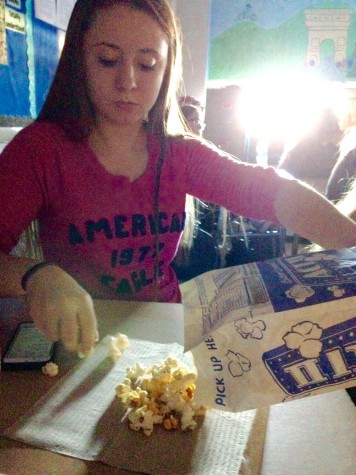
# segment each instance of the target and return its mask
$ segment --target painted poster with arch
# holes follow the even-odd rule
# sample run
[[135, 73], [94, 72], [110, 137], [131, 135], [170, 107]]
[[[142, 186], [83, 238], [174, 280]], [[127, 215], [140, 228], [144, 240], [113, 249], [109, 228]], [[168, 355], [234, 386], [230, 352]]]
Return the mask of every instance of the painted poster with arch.
[[272, 1], [258, 0], [243, 1], [239, 0], [211, 0], [210, 53], [208, 75], [209, 81], [240, 81], [253, 79], [257, 77], [288, 73], [292, 74], [305, 73], [333, 81], [356, 81], [356, 0], [330, 1], [302, 0], [276, 0]]

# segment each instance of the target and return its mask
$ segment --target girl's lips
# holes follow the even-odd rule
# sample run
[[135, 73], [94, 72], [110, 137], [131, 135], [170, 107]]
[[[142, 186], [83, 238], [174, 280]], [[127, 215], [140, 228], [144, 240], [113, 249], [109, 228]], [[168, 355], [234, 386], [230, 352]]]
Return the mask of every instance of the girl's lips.
[[134, 111], [138, 106], [138, 104], [133, 102], [127, 101], [116, 101], [115, 104], [116, 108], [123, 111], [129, 111], [127, 112]]

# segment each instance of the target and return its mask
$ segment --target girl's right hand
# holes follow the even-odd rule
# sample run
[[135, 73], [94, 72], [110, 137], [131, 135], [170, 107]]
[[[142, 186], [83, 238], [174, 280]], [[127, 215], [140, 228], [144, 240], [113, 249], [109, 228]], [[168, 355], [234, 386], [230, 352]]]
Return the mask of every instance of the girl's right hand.
[[90, 295], [79, 285], [77, 281], [61, 268], [53, 264], [40, 268], [29, 277], [26, 284], [26, 301], [30, 316], [40, 332], [52, 341], [61, 341], [69, 351], [76, 351], [85, 355], [90, 353], [95, 343], [98, 339], [97, 324], [93, 301]]

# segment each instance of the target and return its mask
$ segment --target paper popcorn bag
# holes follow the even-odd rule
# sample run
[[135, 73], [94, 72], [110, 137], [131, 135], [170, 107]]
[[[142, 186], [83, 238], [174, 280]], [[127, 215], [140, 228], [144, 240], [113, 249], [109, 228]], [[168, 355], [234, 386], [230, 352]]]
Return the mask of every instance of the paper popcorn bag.
[[337, 389], [350, 387], [356, 384], [356, 247], [339, 251], [324, 251], [268, 260], [209, 272], [181, 285], [185, 319], [185, 350], [191, 350], [198, 373], [197, 387], [195, 397], [196, 402], [227, 411], [242, 411]]

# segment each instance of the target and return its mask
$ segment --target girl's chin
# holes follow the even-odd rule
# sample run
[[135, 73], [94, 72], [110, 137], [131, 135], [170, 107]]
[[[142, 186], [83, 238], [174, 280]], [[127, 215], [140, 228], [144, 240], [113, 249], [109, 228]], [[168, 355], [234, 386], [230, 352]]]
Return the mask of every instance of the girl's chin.
[[106, 118], [105, 122], [109, 122], [113, 125], [119, 127], [137, 127], [137, 126], [142, 124], [143, 122], [143, 118], [141, 117], [125, 117], [116, 115], [116, 116], [108, 118]]
[[111, 111], [103, 114], [99, 114], [99, 120], [116, 126], [136, 126], [145, 122], [145, 116], [142, 112], [138, 113], [138, 111], [135, 113], [123, 113], [121, 110], [120, 112], [116, 111]]

